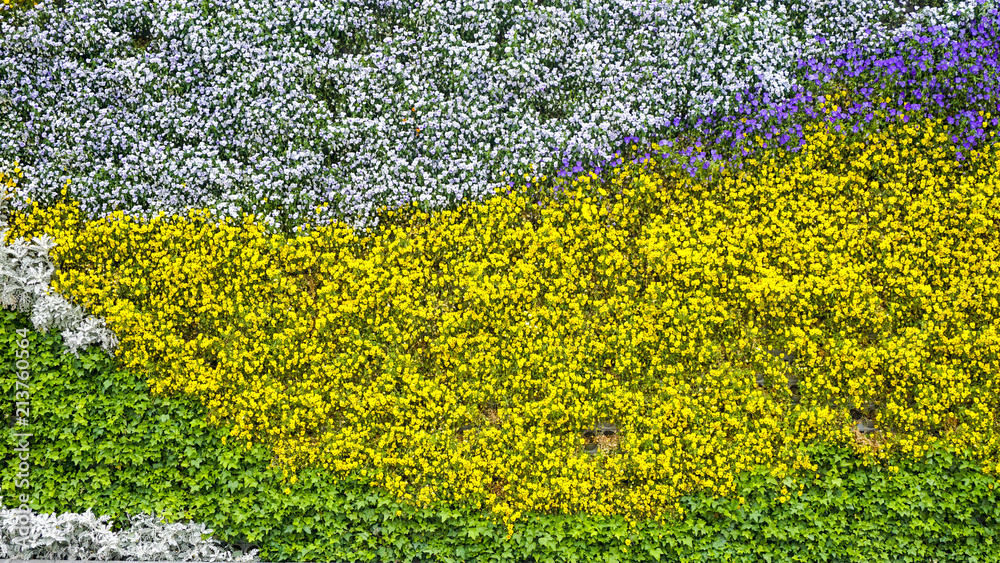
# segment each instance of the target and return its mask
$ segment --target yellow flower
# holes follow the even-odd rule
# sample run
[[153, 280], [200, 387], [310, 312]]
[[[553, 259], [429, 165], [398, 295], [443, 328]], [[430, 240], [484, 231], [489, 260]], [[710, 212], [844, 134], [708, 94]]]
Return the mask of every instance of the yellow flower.
[[[988, 330], [996, 304], [989, 300], [999, 245], [987, 215], [989, 192], [998, 190], [997, 147], [988, 147], [960, 174], [943, 123], [893, 124], [858, 143], [821, 122], [809, 124], [802, 153], [761, 152], [709, 185], [691, 180], [677, 166], [624, 164], [588, 191], [595, 174], [552, 181], [565, 192], [539, 210], [525, 190], [433, 214], [402, 210], [392, 214], [396, 226], [363, 236], [344, 225], [269, 236], [254, 220], [215, 223], [208, 212], [144, 222], [116, 213], [117, 221], [87, 221], [72, 202], [13, 216], [9, 236], [48, 233], [56, 242], [54, 288], [104, 317], [122, 342], [118, 357], [131, 369], [142, 369], [154, 394], [186, 392], [206, 404], [212, 424], [227, 424], [239, 445], [266, 444], [288, 484], [304, 466], [323, 467], [332, 479], [360, 476], [410, 505], [441, 500], [474, 504], [507, 522], [534, 512], [616, 514], [631, 519], [685, 513], [675, 499], [695, 492], [740, 498], [733, 477], [762, 465], [776, 475], [813, 474], [815, 464], [799, 452], [801, 445], [826, 440], [895, 469], [935, 441], [916, 429], [938, 426], [963, 429], [939, 440], [974, 452], [991, 472], [999, 473], [990, 423], [1000, 404], [996, 391], [980, 384], [999, 367], [990, 352], [999, 338]], [[895, 392], [878, 411], [878, 423], [906, 430], [890, 441], [853, 432], [847, 410], [825, 406], [831, 398], [864, 404], [890, 381]], [[587, 438], [558, 429], [592, 427], [596, 421], [615, 422], [617, 434]], [[757, 388], [757, 373], [770, 383], [799, 378], [799, 405], [786, 385]], [[599, 500], [594, 493], [629, 471], [628, 486]], [[767, 351], [776, 347], [798, 354], [792, 365]], [[924, 310], [925, 322], [913, 324], [906, 314]]]

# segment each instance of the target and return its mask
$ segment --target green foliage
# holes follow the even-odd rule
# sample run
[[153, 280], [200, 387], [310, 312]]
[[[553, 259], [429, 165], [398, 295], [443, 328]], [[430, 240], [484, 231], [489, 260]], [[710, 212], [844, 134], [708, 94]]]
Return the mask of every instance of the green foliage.
[[[26, 334], [30, 377], [30, 507], [37, 512], [93, 512], [110, 515], [119, 530], [129, 514], [155, 512], [169, 521], [203, 521], [221, 542], [248, 541], [260, 547], [260, 558], [269, 561], [341, 560], [422, 561], [572, 561], [746, 561], [909, 562], [994, 561], [1000, 512], [996, 481], [958, 453], [938, 450], [894, 474], [882, 466], [867, 467], [849, 452], [818, 445], [810, 454], [822, 469], [817, 475], [777, 479], [761, 471], [741, 475], [738, 489], [746, 502], [697, 494], [679, 499], [686, 513], [680, 521], [643, 522], [631, 529], [621, 517], [532, 515], [508, 531], [481, 514], [439, 504], [421, 510], [400, 504], [355, 478], [334, 482], [320, 469], [305, 469], [287, 492], [279, 490], [280, 471], [269, 466], [270, 452], [258, 445], [247, 451], [220, 443], [227, 429], [208, 426], [201, 404], [185, 397], [151, 397], [143, 379], [116, 368], [114, 359], [95, 348], [77, 357], [61, 354], [61, 336], [33, 333], [25, 315], [4, 310], [0, 312], [0, 405], [13, 414], [15, 391], [15, 351]], [[3, 497], [10, 500], [24, 490], [14, 488], [18, 461], [13, 438], [7, 433], [0, 446]], [[792, 491], [789, 502], [778, 502], [781, 487]]]

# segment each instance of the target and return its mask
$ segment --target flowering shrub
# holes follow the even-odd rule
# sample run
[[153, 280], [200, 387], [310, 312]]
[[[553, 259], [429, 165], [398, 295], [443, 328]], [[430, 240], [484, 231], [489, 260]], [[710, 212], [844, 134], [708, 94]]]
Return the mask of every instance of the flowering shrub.
[[[147, 373], [155, 393], [185, 392], [202, 398], [214, 422], [231, 424], [234, 439], [271, 445], [293, 483], [297, 468], [313, 463], [338, 475], [359, 474], [411, 503], [448, 498], [488, 508], [510, 522], [529, 512], [613, 514], [661, 518], [679, 508], [673, 499], [692, 490], [732, 496], [734, 474], [764, 464], [779, 476], [812, 472], [809, 446], [822, 443], [850, 444], [870, 459], [896, 465], [940, 442], [971, 453], [995, 474], [997, 397], [988, 380], [995, 367], [997, 208], [990, 196], [1000, 179], [995, 142], [971, 154], [961, 168], [941, 120], [899, 120], [861, 139], [822, 120], [805, 125], [801, 152], [745, 159], [742, 169], [721, 167], [718, 179], [700, 181], [657, 159], [616, 169], [607, 183], [592, 175], [578, 177], [542, 205], [533, 205], [519, 192], [431, 215], [412, 208], [398, 224], [375, 236], [360, 238], [346, 225], [319, 227], [293, 238], [266, 234], [253, 218], [216, 224], [204, 213], [139, 220], [117, 213], [99, 221], [83, 221], [78, 206], [67, 203], [14, 216], [11, 237], [45, 231], [58, 242], [51, 255], [61, 265], [55, 288], [106, 319], [122, 341], [118, 355], [127, 367]], [[582, 432], [602, 420], [618, 427], [617, 443], [604, 455], [585, 455]], [[864, 409], [880, 432], [858, 437], [848, 410]], [[791, 366], [767, 353], [777, 347], [798, 354]], [[780, 383], [794, 373], [798, 391]]]

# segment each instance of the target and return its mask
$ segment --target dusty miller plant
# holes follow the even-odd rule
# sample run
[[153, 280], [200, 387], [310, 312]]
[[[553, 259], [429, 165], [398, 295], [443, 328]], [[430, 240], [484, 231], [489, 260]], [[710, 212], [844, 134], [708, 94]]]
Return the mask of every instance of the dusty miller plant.
[[[103, 320], [87, 316], [82, 308], [70, 302], [50, 289], [50, 283], [55, 267], [47, 253], [57, 245], [48, 235], [44, 234], [29, 241], [19, 238], [9, 245], [3, 243], [7, 233], [8, 202], [14, 195], [5, 182], [0, 200], [0, 302], [3, 306], [29, 315], [34, 328], [44, 334], [51, 329], [61, 330], [66, 350], [78, 356], [78, 351], [92, 344], [100, 344], [105, 351], [112, 353], [119, 341]], [[13, 163], [0, 163], [0, 177], [13, 177]]]
[[[97, 517], [89, 510], [83, 514], [36, 514], [30, 511], [0, 509], [0, 559], [109, 560], [237, 561], [257, 562], [256, 549], [237, 558], [211, 538], [211, 531], [202, 524], [163, 523], [161, 518], [143, 514], [131, 518], [131, 529], [116, 533], [112, 531], [108, 516]], [[102, 319], [86, 315], [82, 308], [69, 302], [51, 289], [50, 284], [55, 268], [48, 253], [56, 244], [46, 233], [29, 241], [19, 238], [9, 245], [5, 243], [8, 226], [8, 201], [14, 197], [11, 187], [16, 187], [16, 163], [0, 162], [0, 293], [0, 304], [29, 315], [34, 328], [45, 334], [51, 329], [61, 330], [66, 350], [78, 356], [78, 350], [96, 342], [110, 353], [117, 345], [117, 339]]]
[[18, 510], [0, 510], [0, 559], [28, 559], [118, 561], [191, 561], [259, 562], [256, 549], [236, 557], [210, 537], [212, 531], [202, 523], [177, 523], [167, 524], [153, 515], [140, 514], [130, 518], [131, 528], [117, 533], [112, 531], [109, 515], [97, 517], [88, 509], [86, 513], [42, 514]]

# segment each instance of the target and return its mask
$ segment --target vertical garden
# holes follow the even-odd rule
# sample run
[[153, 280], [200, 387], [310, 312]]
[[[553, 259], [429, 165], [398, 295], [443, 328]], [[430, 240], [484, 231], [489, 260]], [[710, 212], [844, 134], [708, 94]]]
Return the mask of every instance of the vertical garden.
[[[4, 185], [0, 383], [11, 432], [0, 442], [2, 507], [27, 514], [95, 513], [121, 523], [142, 512], [208, 525], [227, 546], [252, 544], [265, 561], [993, 561], [998, 527], [1000, 220], [998, 7], [990, 1], [897, 3], [874, 0], [723, 2], [395, 2], [61, 2], [7, 3], [0, 11], [0, 176]], [[4, 555], [42, 555], [49, 525], [24, 517], [20, 526], [4, 523]], [[85, 549], [65, 539], [60, 552], [108, 559], [139, 553], [118, 540], [90, 540]], [[184, 539], [196, 558], [228, 557], [200, 544], [204, 530]]]

